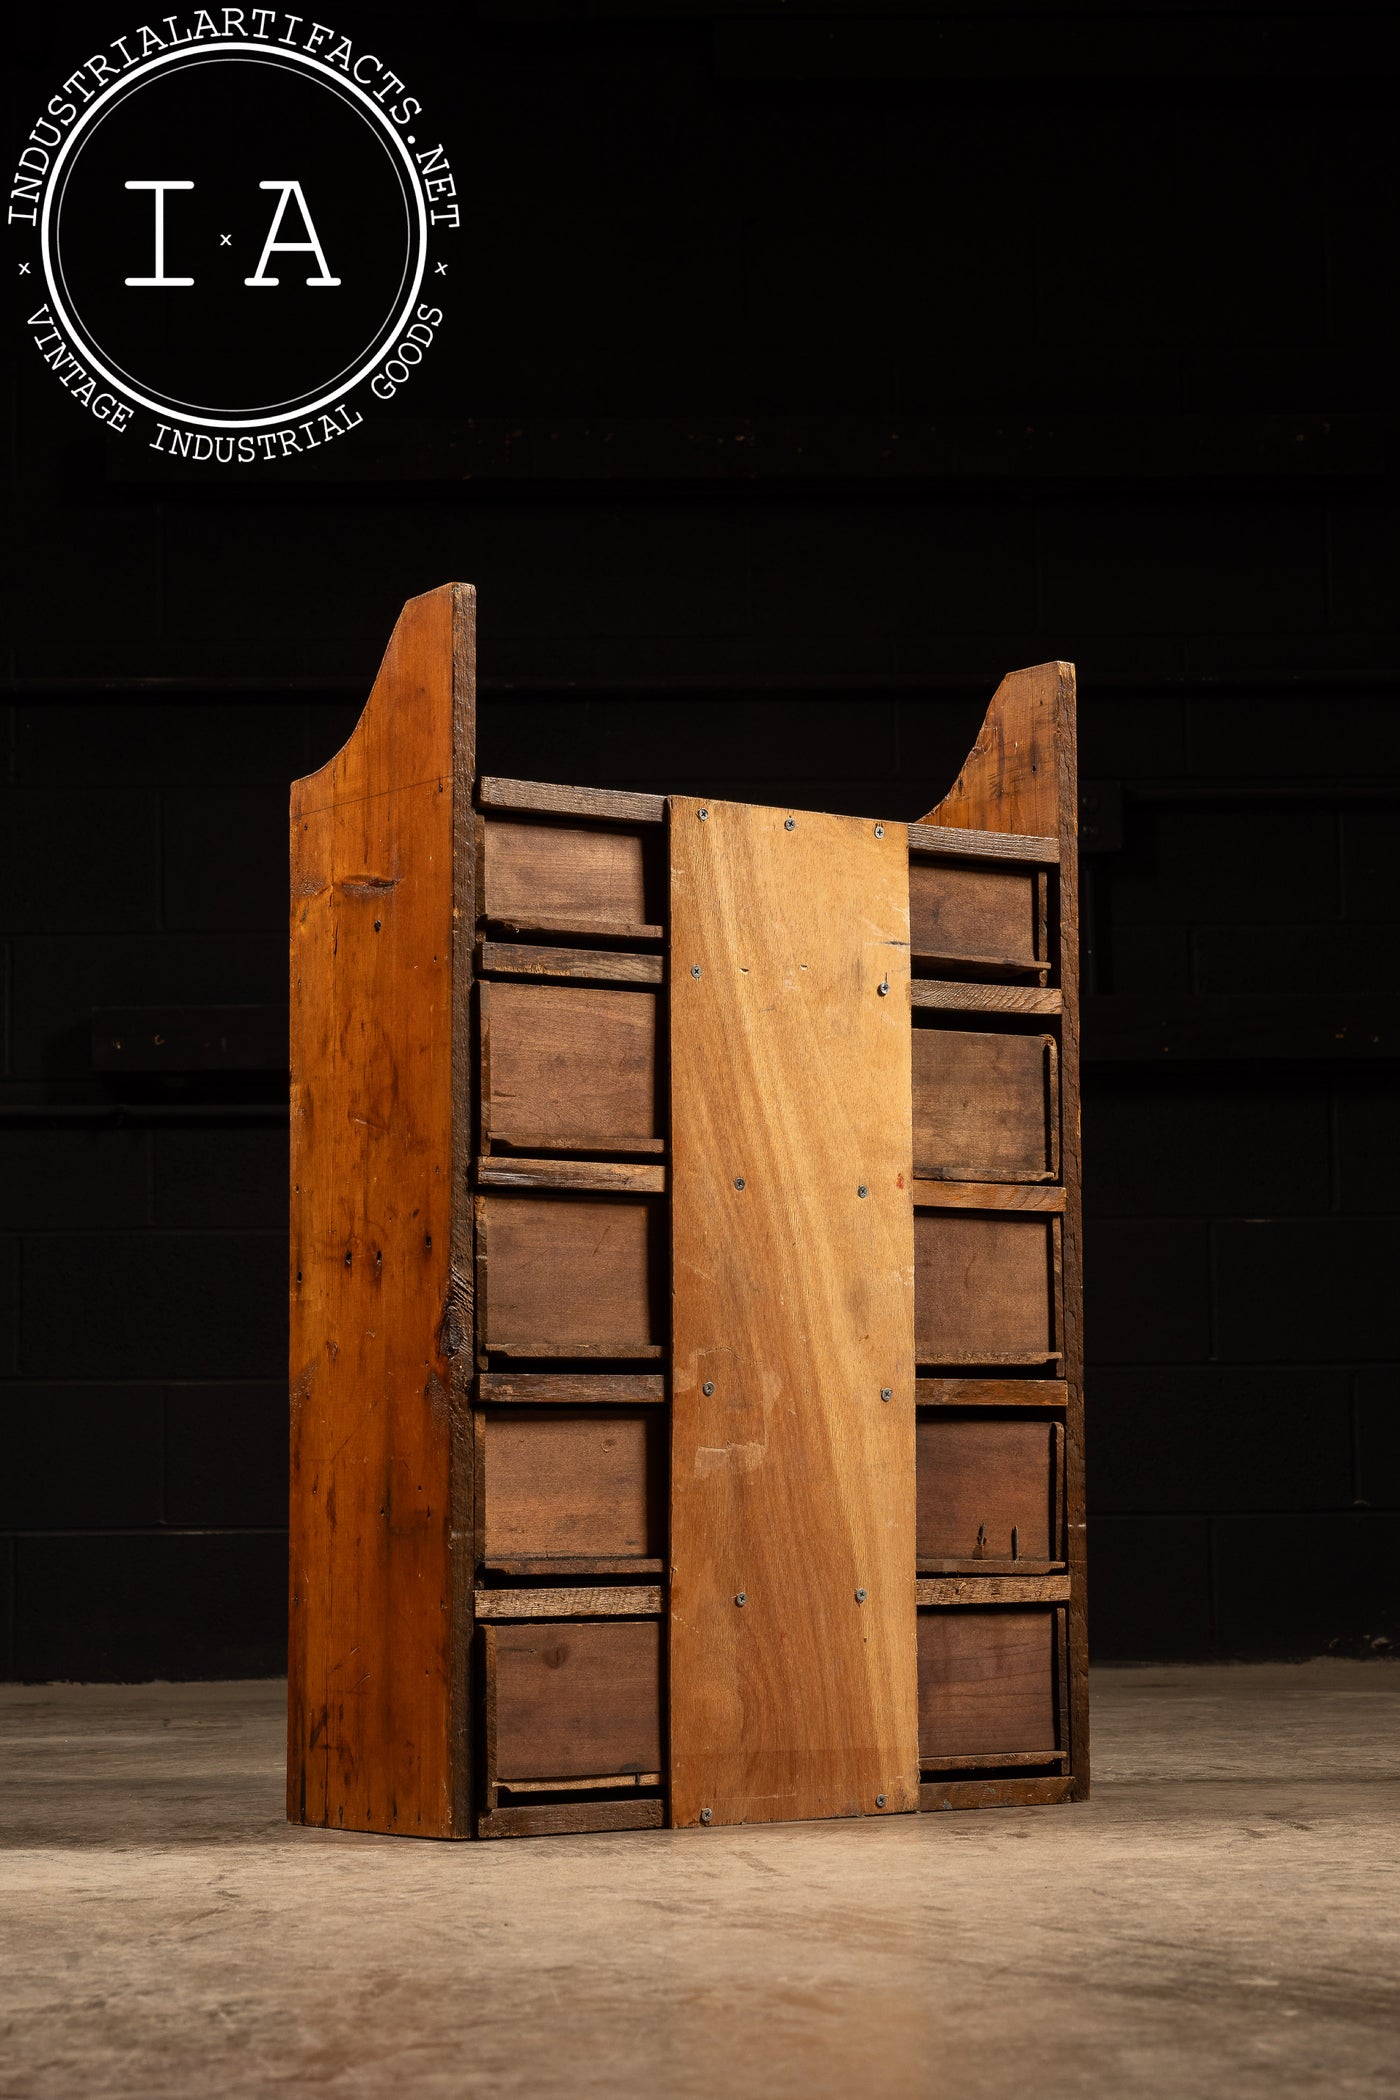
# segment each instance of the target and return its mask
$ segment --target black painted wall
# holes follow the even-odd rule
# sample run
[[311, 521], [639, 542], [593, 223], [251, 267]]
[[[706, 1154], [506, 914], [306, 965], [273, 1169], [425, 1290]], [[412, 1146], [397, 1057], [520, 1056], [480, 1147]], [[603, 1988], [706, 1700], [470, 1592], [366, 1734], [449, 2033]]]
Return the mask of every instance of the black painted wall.
[[[285, 1105], [275, 1074], [150, 1081], [93, 1074], [94, 1006], [274, 1002], [285, 995], [285, 787], [345, 736], [402, 598], [454, 575], [479, 585], [487, 769], [914, 817], [948, 785], [1001, 670], [1059, 654], [1079, 662], [1090, 823], [1085, 1109], [1093, 1638], [1101, 1658], [1380, 1652], [1400, 1637], [1400, 1379], [1395, 878], [1400, 745], [1394, 266], [1400, 172], [1389, 139], [1396, 76], [1387, 9], [890, 11], [600, 4], [482, 7], [445, 14], [336, 12], [427, 89], [472, 203], [441, 343], [398, 409], [310, 465], [165, 476], [92, 429], [22, 342], [10, 382], [18, 495], [0, 841], [5, 1030], [0, 1102], [0, 1671], [19, 1677], [249, 1674], [280, 1666], [285, 1556]], [[28, 36], [11, 135], [87, 47], [84, 15]]]

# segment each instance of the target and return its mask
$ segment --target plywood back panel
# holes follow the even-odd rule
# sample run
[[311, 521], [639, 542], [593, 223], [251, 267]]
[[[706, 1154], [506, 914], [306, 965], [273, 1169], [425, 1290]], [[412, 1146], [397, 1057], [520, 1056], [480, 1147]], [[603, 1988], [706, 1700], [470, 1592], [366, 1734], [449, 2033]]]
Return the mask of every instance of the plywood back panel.
[[1059, 1750], [1054, 1609], [950, 1610], [918, 1613], [919, 1709], [920, 1756], [926, 1763], [940, 1756], [1011, 1755]]
[[1049, 1421], [960, 1419], [936, 1416], [920, 1419], [917, 1435], [918, 1459], [917, 1549], [920, 1562], [937, 1558], [972, 1561], [979, 1557], [1010, 1558], [1015, 1542], [1020, 1558], [1045, 1561], [1060, 1557], [1058, 1527], [1053, 1520], [1057, 1486], [1055, 1460], [1058, 1425]]
[[915, 1171], [918, 1175], [973, 1180], [1034, 1181], [1049, 1178], [1057, 1169], [1056, 1055], [1052, 1037], [919, 1027], [913, 1031], [913, 1110]]
[[1033, 872], [914, 860], [910, 867], [911, 950], [916, 957], [1032, 966], [1037, 960], [1037, 877]]
[[482, 1133], [487, 1145], [510, 1145], [518, 1149], [619, 1149], [656, 1138], [656, 993], [495, 982], [481, 986], [482, 1036]]
[[493, 1194], [478, 1197], [478, 1316], [485, 1349], [523, 1355], [626, 1355], [657, 1350], [663, 1330], [664, 1256], [660, 1221], [654, 1204], [644, 1198]]
[[623, 934], [648, 927], [648, 917], [643, 840], [639, 834], [545, 822], [490, 817], [484, 820], [484, 916], [491, 924], [535, 930], [555, 930]]
[[661, 1627], [654, 1619], [586, 1623], [536, 1623], [487, 1629], [488, 1783], [654, 1773], [661, 1769]]
[[673, 1214], [673, 1380], [670, 1731], [673, 1822], [743, 1822], [877, 1812], [917, 1806], [912, 1305], [906, 835], [895, 825], [673, 798], [670, 811]]
[[958, 1210], [919, 1210], [915, 1220], [916, 1334], [919, 1363], [948, 1365], [1045, 1361], [1055, 1349], [1053, 1219], [1042, 1215], [987, 1214]]
[[660, 1552], [665, 1518], [657, 1490], [661, 1487], [662, 1425], [655, 1412], [624, 1414], [598, 1410], [572, 1411], [527, 1408], [490, 1414], [484, 1429], [484, 1537], [486, 1558], [651, 1556]]

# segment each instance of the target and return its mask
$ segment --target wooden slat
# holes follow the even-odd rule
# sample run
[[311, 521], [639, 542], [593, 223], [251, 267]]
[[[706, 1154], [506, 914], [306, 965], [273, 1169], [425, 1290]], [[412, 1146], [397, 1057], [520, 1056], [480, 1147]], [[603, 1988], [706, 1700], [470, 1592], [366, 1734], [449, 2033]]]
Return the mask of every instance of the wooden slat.
[[1052, 1218], [921, 1209], [915, 1212], [915, 1319], [918, 1362], [936, 1365], [1053, 1361], [1057, 1349], [1052, 1314]]
[[921, 1026], [912, 1029], [914, 1172], [920, 1178], [1027, 1183], [1053, 1180], [1057, 1165], [1058, 1105], [1055, 1044], [1051, 1036]]
[[1064, 1560], [1038, 1560], [1034, 1558], [1003, 1556], [957, 1556], [920, 1556], [916, 1559], [916, 1570], [919, 1576], [1013, 1574], [1032, 1576], [1064, 1573]]
[[625, 1830], [660, 1829], [665, 1824], [665, 1808], [660, 1800], [585, 1803], [531, 1807], [502, 1806], [478, 1818], [478, 1835], [483, 1838], [562, 1835]]
[[1036, 942], [1037, 890], [1032, 872], [998, 867], [915, 862], [909, 868], [911, 956], [921, 961], [973, 963], [983, 966], [1034, 969], [1038, 963]]
[[1023, 1609], [921, 1611], [918, 1615], [920, 1757], [924, 1762], [945, 1754], [982, 1755], [989, 1764], [1005, 1753], [1060, 1751], [1054, 1665], [1055, 1613], [1040, 1606]]
[[1031, 1184], [970, 1182], [915, 1177], [913, 1184], [913, 1198], [916, 1208], [1057, 1213], [1065, 1209], [1065, 1193], [1062, 1187]]
[[519, 1578], [550, 1575], [559, 1583], [570, 1577], [578, 1579], [585, 1586], [593, 1586], [609, 1577], [626, 1576], [660, 1576], [666, 1573], [665, 1561], [658, 1557], [559, 1554], [548, 1556], [487, 1557], [483, 1563], [484, 1571]]
[[1006, 1605], [1066, 1602], [1070, 1595], [1070, 1580], [1066, 1574], [1016, 1576], [978, 1575], [920, 1578], [916, 1583], [916, 1601], [919, 1606], [937, 1606]]
[[908, 825], [907, 830], [909, 852], [1016, 861], [1032, 864], [1057, 864], [1062, 857], [1059, 838], [970, 829], [957, 825], [940, 825], [924, 822]]
[[[454, 1726], [456, 1652], [470, 1644], [470, 1624], [453, 1626], [452, 1465], [447, 1426], [456, 1322], [443, 1318], [452, 1304], [454, 1102], [471, 1099], [454, 1081], [454, 803], [470, 791], [472, 592], [449, 585], [405, 606], [360, 722], [336, 758], [291, 790], [291, 1593], [288, 1814], [301, 1823], [422, 1835], [462, 1835], [460, 1755], [468, 1730]], [[454, 712], [463, 736], [454, 781]]]
[[548, 1569], [550, 1556], [640, 1556], [659, 1553], [665, 1538], [663, 1420], [651, 1409], [622, 1414], [592, 1410], [511, 1409], [484, 1416], [480, 1426], [485, 1502], [483, 1551], [488, 1563], [500, 1557], [531, 1557], [532, 1564]]
[[919, 1806], [922, 1811], [949, 1810], [969, 1810], [1021, 1806], [1044, 1806], [1066, 1802], [1076, 1797], [1074, 1781], [1068, 1775], [971, 1781], [940, 1781], [921, 1784]]
[[518, 1153], [528, 1144], [577, 1151], [587, 1143], [602, 1153], [657, 1139], [657, 994], [653, 991], [495, 983], [480, 987], [481, 1049], [481, 1125], [484, 1150], [508, 1144]]
[[608, 1405], [637, 1403], [660, 1404], [666, 1399], [663, 1373], [606, 1373], [482, 1371], [477, 1379], [477, 1397], [481, 1402], [562, 1405]]
[[490, 777], [481, 778], [477, 796], [482, 808], [606, 819], [615, 822], [662, 823], [665, 815], [665, 798], [649, 794]]
[[985, 1555], [1050, 1560], [1059, 1557], [1054, 1505], [1057, 1488], [1056, 1445], [1060, 1424], [1042, 1414], [1011, 1419], [924, 1413], [916, 1430], [918, 1475], [917, 1550], [920, 1557], [943, 1555], [969, 1560]]
[[661, 1627], [653, 1618], [486, 1626], [481, 1630], [487, 1677], [487, 1792], [501, 1781], [641, 1773], [661, 1769]]
[[991, 1762], [1001, 1768], [1013, 1767], [1054, 1768], [1063, 1769], [1068, 1760], [1064, 1753], [1031, 1751], [998, 1753], [994, 1760], [982, 1754], [937, 1756], [923, 1762], [922, 1771], [926, 1775], [964, 1771], [985, 1771]]
[[660, 1343], [654, 1339], [662, 1317], [662, 1258], [659, 1221], [648, 1198], [490, 1192], [477, 1196], [478, 1244], [479, 1342], [487, 1349], [521, 1357], [558, 1355], [627, 1357], [660, 1354]]
[[653, 1618], [663, 1609], [664, 1592], [660, 1586], [639, 1584], [609, 1587], [500, 1590], [478, 1587], [475, 1598], [477, 1623], [543, 1620]]
[[1040, 1015], [1058, 1015], [1062, 1009], [1062, 995], [1059, 989], [1024, 985], [1003, 985], [916, 978], [911, 981], [909, 997], [913, 1007], [962, 1012], [1013, 1013]]
[[657, 954], [594, 950], [485, 940], [480, 943], [480, 969], [488, 975], [522, 978], [563, 978], [585, 982], [661, 985], [664, 978], [664, 958]]
[[716, 1823], [863, 1813], [883, 1794], [890, 1812], [917, 1802], [913, 1579], [913, 1443], [907, 971], [907, 857], [900, 832], [859, 820], [673, 798], [671, 811], [673, 1260], [671, 1771], [673, 1821], [692, 1825], [706, 1807]]
[[513, 1796], [561, 1792], [574, 1793], [630, 1787], [639, 1788], [660, 1788], [663, 1777], [659, 1772], [630, 1775], [601, 1775], [563, 1780], [546, 1780], [540, 1781], [518, 1780], [507, 1783], [505, 1790]]
[[646, 857], [641, 836], [634, 832], [602, 831], [501, 818], [484, 820], [482, 916], [493, 926], [512, 932], [594, 935], [620, 940], [659, 939], [662, 932], [648, 908]]
[[511, 1155], [498, 1155], [476, 1161], [476, 1184], [486, 1188], [513, 1188], [570, 1189], [603, 1192], [663, 1193], [666, 1181], [665, 1167], [635, 1162], [528, 1158]]
[[947, 1377], [943, 1378], [919, 1378], [916, 1382], [916, 1402], [921, 1407], [973, 1407], [1064, 1408], [1067, 1398], [1067, 1385], [1063, 1379], [1010, 1379]]

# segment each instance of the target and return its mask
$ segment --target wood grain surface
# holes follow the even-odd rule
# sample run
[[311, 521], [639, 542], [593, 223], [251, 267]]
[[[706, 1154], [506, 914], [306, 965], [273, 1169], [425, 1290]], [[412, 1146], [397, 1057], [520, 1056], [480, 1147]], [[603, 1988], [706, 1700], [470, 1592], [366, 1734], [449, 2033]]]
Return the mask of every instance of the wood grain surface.
[[587, 1144], [603, 1156], [632, 1142], [658, 1140], [656, 1085], [657, 994], [653, 992], [509, 983], [483, 984], [480, 989], [481, 1041], [481, 1130], [484, 1150], [500, 1145], [579, 1149]]
[[664, 1594], [660, 1585], [630, 1584], [610, 1586], [573, 1585], [567, 1588], [511, 1590], [479, 1588], [475, 1598], [477, 1623], [511, 1621], [560, 1621], [624, 1618], [653, 1618], [663, 1610]]
[[484, 827], [484, 916], [491, 924], [544, 931], [602, 932], [612, 936], [659, 937], [661, 927], [650, 922], [643, 844], [640, 834], [488, 817]]
[[479, 1337], [486, 1350], [518, 1354], [628, 1355], [659, 1350], [664, 1317], [662, 1232], [653, 1202], [643, 1197], [491, 1192], [477, 1196]]
[[917, 978], [911, 984], [909, 995], [911, 1006], [957, 1012], [971, 1012], [1058, 1015], [1062, 1009], [1062, 994], [1058, 988], [1019, 984], [978, 983]]
[[1052, 1217], [920, 1209], [915, 1213], [916, 1331], [918, 1361], [930, 1365], [1033, 1362], [1050, 1359], [1057, 1349], [1053, 1304]]
[[624, 1414], [596, 1410], [512, 1409], [489, 1413], [480, 1430], [484, 1457], [484, 1549], [487, 1559], [565, 1556], [643, 1556], [660, 1553], [664, 1536], [664, 1472], [663, 1419], [653, 1410]]
[[998, 1753], [1060, 1750], [1054, 1664], [1055, 1624], [1052, 1608], [920, 1611], [918, 1617], [919, 1696], [919, 1742], [921, 1759], [945, 1754], [983, 1754], [992, 1763]]
[[917, 1805], [912, 1298], [907, 851], [900, 826], [673, 797], [670, 816], [673, 1217], [673, 1376], [670, 1768], [673, 1822], [692, 1825], [706, 1808], [715, 1823], [858, 1814]]
[[561, 1369], [557, 1371], [483, 1371], [477, 1380], [478, 1398], [484, 1402], [571, 1405], [586, 1404], [595, 1405], [642, 1402], [659, 1405], [666, 1398], [664, 1373], [591, 1373]]
[[648, 1773], [662, 1768], [661, 1628], [659, 1621], [622, 1619], [589, 1623], [547, 1623], [484, 1627], [488, 1791], [501, 1781]]
[[527, 978], [561, 978], [582, 982], [661, 984], [664, 978], [664, 960], [659, 954], [596, 950], [485, 940], [480, 945], [480, 968], [488, 975]]
[[910, 865], [910, 946], [914, 957], [932, 961], [970, 961], [1026, 967], [1036, 965], [1037, 888], [1034, 873], [1011, 868], [913, 860]]
[[920, 1026], [912, 1032], [914, 1163], [915, 1175], [969, 1181], [1034, 1182], [1051, 1178], [1058, 1169], [1057, 1052], [1053, 1036]]
[[594, 817], [609, 821], [661, 823], [665, 816], [665, 798], [649, 794], [484, 776], [480, 781], [478, 798], [483, 809]]
[[296, 1821], [362, 1830], [459, 1835], [453, 1715], [450, 1380], [442, 1330], [449, 1297], [454, 1136], [453, 954], [454, 712], [459, 735], [470, 735], [473, 593], [451, 585], [405, 606], [364, 713], [345, 747], [322, 771], [294, 784], [291, 800], [291, 1537], [288, 1812]]
[[1034, 865], [1054, 865], [1062, 856], [1059, 836], [1042, 837], [968, 828], [960, 824], [939, 825], [924, 821], [906, 827], [911, 855], [936, 854], [943, 856], [985, 858], [997, 861], [1019, 861]]
[[1040, 1418], [1018, 1420], [962, 1419], [923, 1415], [917, 1427], [917, 1551], [920, 1559], [1012, 1556], [1013, 1550], [1031, 1559], [1048, 1560], [1061, 1558], [1057, 1453], [1060, 1424]]

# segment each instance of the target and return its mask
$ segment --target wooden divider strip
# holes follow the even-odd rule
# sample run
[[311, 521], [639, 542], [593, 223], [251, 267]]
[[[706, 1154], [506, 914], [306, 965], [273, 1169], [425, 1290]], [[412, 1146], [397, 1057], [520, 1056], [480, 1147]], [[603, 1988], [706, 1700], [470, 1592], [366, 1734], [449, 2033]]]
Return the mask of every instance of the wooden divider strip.
[[1026, 986], [978, 983], [917, 978], [911, 981], [909, 994], [910, 1004], [915, 1007], [968, 1012], [1000, 1012], [1056, 1015], [1062, 1011], [1062, 995], [1058, 989]]
[[913, 1183], [915, 1207], [1016, 1211], [1059, 1212], [1065, 1209], [1065, 1191], [1060, 1187], [1042, 1184], [967, 1182], [917, 1177]]
[[495, 1590], [478, 1587], [475, 1598], [477, 1622], [598, 1618], [639, 1618], [656, 1616], [663, 1608], [663, 1589], [658, 1585], [641, 1584], [615, 1587], [523, 1590]]
[[665, 797], [648, 794], [483, 776], [477, 789], [480, 806], [522, 813], [536, 813], [600, 818], [631, 823], [661, 823], [665, 815]]
[[932, 853], [964, 858], [983, 858], [1039, 864], [1057, 864], [1062, 856], [1059, 838], [914, 823], [907, 826], [908, 850], [912, 853]]
[[496, 1155], [476, 1161], [476, 1182], [482, 1187], [549, 1188], [663, 1194], [667, 1179], [664, 1166], [638, 1163], [588, 1160], [527, 1158], [514, 1155]]
[[587, 982], [659, 985], [664, 979], [664, 962], [661, 955], [502, 942], [487, 939], [480, 943], [479, 964], [483, 973], [505, 977], [558, 978]]
[[916, 1583], [916, 1603], [922, 1607], [1049, 1603], [1065, 1602], [1069, 1599], [1071, 1587], [1068, 1575], [968, 1575], [936, 1578], [919, 1578]]

